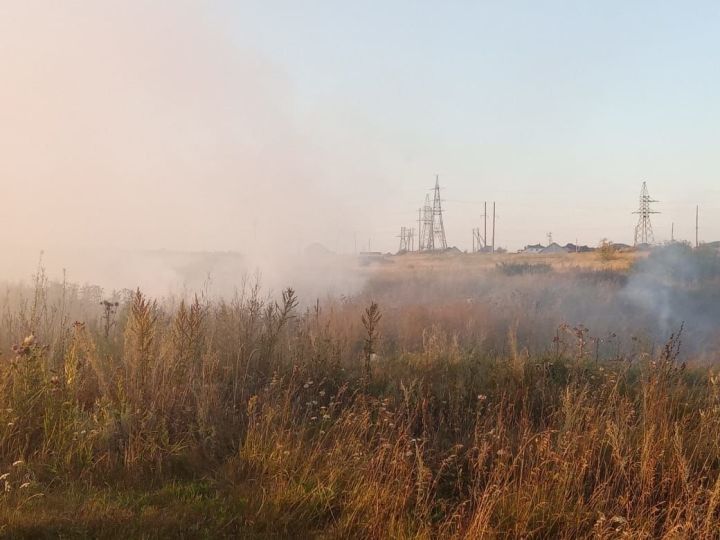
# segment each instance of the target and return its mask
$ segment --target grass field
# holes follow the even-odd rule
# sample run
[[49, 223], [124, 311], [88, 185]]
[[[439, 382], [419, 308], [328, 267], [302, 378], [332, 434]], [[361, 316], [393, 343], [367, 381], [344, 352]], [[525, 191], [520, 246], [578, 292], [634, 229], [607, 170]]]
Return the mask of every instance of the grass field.
[[[720, 266], [716, 255], [680, 253], [698, 271], [685, 275], [661, 251], [638, 262], [628, 254], [604, 261], [594, 254], [553, 257], [395, 257], [392, 264], [357, 269], [366, 282], [356, 295], [307, 301], [289, 291], [266, 297], [260, 285], [247, 281], [233, 298], [150, 299], [139, 291], [116, 293], [48, 281], [40, 270], [32, 287], [8, 286], [0, 307], [0, 535], [12, 538], [206, 538], [231, 537], [406, 538], [717, 538], [720, 525], [720, 377], [714, 364], [718, 351], [715, 312]], [[683, 312], [685, 327], [654, 312], [664, 305], [638, 302], [634, 292], [649, 284], [672, 282], [671, 314]]]
[[392, 257], [398, 269], [430, 267], [459, 269], [493, 269], [498, 264], [506, 263], [535, 265], [540, 264], [547, 264], [559, 271], [565, 271], [578, 269], [628, 271], [636, 260], [647, 257], [647, 252], [630, 251], [626, 252], [613, 252], [603, 257], [598, 251], [591, 252], [560, 254], [527, 254], [523, 253], [483, 254], [428, 255], [419, 253], [410, 253]]

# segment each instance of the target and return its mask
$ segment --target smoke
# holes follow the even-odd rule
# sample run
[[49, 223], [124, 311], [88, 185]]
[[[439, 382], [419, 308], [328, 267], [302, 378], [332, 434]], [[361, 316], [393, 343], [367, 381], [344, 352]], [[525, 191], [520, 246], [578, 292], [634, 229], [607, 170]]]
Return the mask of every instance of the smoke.
[[[511, 262], [499, 267], [479, 256], [421, 257], [410, 255], [393, 258], [380, 265], [360, 266], [356, 257], [338, 255], [316, 246], [299, 255], [265, 261], [234, 252], [196, 253], [166, 251], [103, 252], [103, 256], [82, 268], [82, 274], [68, 273], [70, 282], [97, 284], [96, 276], [101, 275], [113, 281], [99, 282], [108, 297], [118, 283], [140, 288], [155, 297], [178, 298], [200, 292], [210, 298], [228, 298], [244, 288], [259, 284], [263, 293], [277, 297], [282, 289], [290, 286], [297, 291], [303, 307], [328, 301], [352, 320], [373, 300], [379, 303], [384, 314], [383, 333], [386, 344], [404, 350], [421, 349], [430, 335], [439, 332], [455, 337], [462, 346], [506, 353], [508, 330], [515, 332], [519, 344], [534, 353], [554, 353], [557, 338], [571, 354], [576, 344], [575, 329], [586, 328], [588, 341], [594, 348], [588, 352], [601, 358], [633, 357], [642, 352], [656, 351], [683, 326], [682, 354], [713, 362], [720, 343], [720, 257], [715, 250], [694, 250], [680, 244], [654, 249], [646, 258], [641, 255], [630, 270], [596, 270], [559, 264], [573, 260], [571, 256], [557, 260], [555, 267]], [[82, 252], [69, 257], [90, 260]]]
[[198, 252], [163, 250], [117, 250], [105, 248], [52, 250], [41, 253], [29, 250], [22, 252], [15, 250], [15, 257], [0, 259], [0, 281], [18, 281], [28, 283], [39, 267], [54, 282], [66, 281], [70, 283], [99, 286], [109, 295], [114, 291], [137, 288], [154, 297], [187, 297], [200, 292], [210, 298], [230, 298], [245, 287], [259, 285], [265, 293], [276, 296], [284, 289], [290, 287], [296, 291], [302, 306], [313, 304], [317, 299], [354, 295], [363, 289], [367, 277], [361, 271], [354, 256], [307, 250], [301, 253], [277, 254], [264, 258], [260, 255], [247, 255], [233, 251]]
[[[459, 258], [455, 261], [416, 261], [400, 270], [378, 272], [371, 276], [365, 291], [366, 301], [372, 298], [395, 317], [413, 320], [412, 326], [420, 329], [439, 328], [471, 347], [483, 346], [503, 352], [508, 329], [515, 331], [520, 344], [535, 352], [555, 351], [553, 339], [559, 334], [564, 344], [574, 343], [573, 328], [588, 328], [587, 338], [597, 339], [597, 355], [607, 357], [656, 350], [683, 326], [682, 353], [712, 361], [720, 343], [720, 259], [714, 250], [693, 250], [686, 246], [675, 245], [656, 249], [645, 259], [641, 254], [631, 270], [600, 270], [575, 267], [572, 257], [555, 260], [555, 269], [540, 265], [508, 263], [509, 267], [482, 266], [482, 258]], [[387, 320], [385, 325], [393, 325], [393, 330], [386, 329], [386, 335], [409, 335], [408, 320], [398, 323]], [[422, 336], [415, 336], [420, 344]]]
[[666, 337], [675, 332], [683, 325], [687, 343], [695, 350], [708, 349], [710, 345], [715, 345], [720, 337], [720, 258], [714, 249], [693, 250], [687, 244], [672, 244], [652, 251], [647, 258], [638, 262], [621, 293], [622, 297], [639, 308], [644, 315], [655, 322], [651, 327], [658, 337]]
[[136, 265], [147, 265], [158, 283], [174, 270], [157, 266], [160, 258], [130, 256], [130, 252], [159, 250], [209, 252], [241, 252], [250, 270], [258, 266], [279, 268], [285, 257], [300, 254], [311, 241], [335, 242], [338, 232], [355, 228], [353, 218], [345, 212], [320, 164], [327, 161], [324, 153], [311, 145], [297, 119], [293, 89], [282, 70], [255, 49], [242, 47], [207, 22], [203, 5], [193, 2], [58, 2], [32, 1], [0, 4], [0, 63], [4, 66], [0, 88], [0, 180], [4, 205], [0, 215], [0, 239], [9, 276], [31, 272], [41, 249], [56, 273], [64, 266], [77, 275], [85, 274], [84, 266], [109, 273], [93, 275], [95, 280], [122, 284], [135, 282]]
[[[472, 313], [488, 312], [483, 321], [501, 326], [524, 320], [519, 330], [542, 341], [560, 322], [585, 323], [598, 335], [612, 332], [647, 333], [655, 340], [663, 340], [684, 321], [688, 337], [703, 345], [717, 336], [718, 304], [717, 276], [709, 270], [716, 262], [672, 250], [655, 253], [631, 272], [627, 284], [574, 272], [512, 277], [440, 265], [436, 271], [361, 271], [352, 257], [305, 250], [315, 240], [337, 253], [354, 252], [355, 231], [371, 222], [375, 230], [386, 228], [377, 217], [390, 214], [389, 193], [410, 200], [418, 187], [401, 176], [428, 169], [419, 154], [432, 154], [430, 145], [407, 143], [407, 161], [386, 158], [397, 148], [380, 129], [346, 130], [341, 119], [332, 123], [332, 149], [323, 148], [323, 139], [315, 139], [316, 127], [301, 113], [292, 79], [266, 55], [209, 23], [203, 3], [172, 0], [114, 2], [29, 0], [0, 3], [0, 149], [0, 185], [3, 203], [0, 213], [0, 277], [15, 279], [32, 275], [41, 252], [50, 277], [59, 280], [65, 268], [70, 281], [99, 284], [107, 289], [141, 287], [153, 296], [208, 289], [215, 296], [226, 295], [259, 273], [262, 285], [273, 292], [293, 285], [307, 303], [318, 297], [366, 292], [389, 306], [425, 306], [437, 310], [462, 303]], [[414, 207], [405, 214], [385, 217], [400, 226], [415, 220]], [[333, 117], [338, 104], [323, 109], [315, 118]], [[504, 216], [505, 223], [527, 221], [527, 216]], [[401, 139], [413, 140], [412, 123]], [[383, 238], [392, 238], [395, 232], [383, 230]], [[360, 246], [372, 239], [358, 238]]]

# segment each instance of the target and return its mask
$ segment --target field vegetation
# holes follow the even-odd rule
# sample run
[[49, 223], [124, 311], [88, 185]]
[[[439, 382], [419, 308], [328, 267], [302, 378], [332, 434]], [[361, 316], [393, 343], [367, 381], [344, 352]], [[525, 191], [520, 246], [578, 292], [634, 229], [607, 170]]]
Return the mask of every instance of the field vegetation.
[[[150, 298], [138, 290], [110, 293], [97, 288], [49, 281], [40, 268], [31, 286], [7, 285], [0, 306], [0, 535], [12, 538], [100, 537], [177, 538], [260, 537], [385, 538], [717, 538], [720, 527], [720, 378], [717, 367], [718, 256], [670, 248], [632, 265], [620, 256], [585, 264], [496, 260], [479, 266], [413, 258], [379, 269], [364, 269], [366, 284], [352, 296], [302, 299], [291, 288], [274, 295], [255, 280], [245, 280], [234, 297]], [[650, 302], [638, 301], [648, 286]]]

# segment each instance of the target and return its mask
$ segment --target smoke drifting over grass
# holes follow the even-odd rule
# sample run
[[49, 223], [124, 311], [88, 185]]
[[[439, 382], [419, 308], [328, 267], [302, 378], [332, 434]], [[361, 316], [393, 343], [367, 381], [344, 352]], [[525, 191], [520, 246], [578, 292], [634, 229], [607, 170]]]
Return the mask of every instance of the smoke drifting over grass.
[[[517, 334], [518, 342], [532, 352], [556, 350], [558, 344], [553, 342], [560, 328], [588, 328], [588, 338], [598, 339], [594, 353], [601, 357], [613, 357], [622, 352], [649, 350], [662, 344], [684, 324], [682, 351], [713, 360], [712, 353], [720, 344], [720, 260], [714, 251], [694, 251], [681, 245], [658, 248], [647, 259], [641, 259], [628, 271], [567, 269], [516, 274], [507, 272], [503, 267], [491, 271], [466, 266], [412, 269], [408, 272], [372, 275], [366, 290], [367, 295], [400, 314], [412, 309], [412, 325], [422, 329], [436, 327], [470, 345], [477, 341], [497, 350], [504, 350], [508, 328]], [[394, 331], [398, 342], [403, 341], [402, 332], [412, 332], [407, 321], [397, 323]], [[563, 341], [569, 347], [575, 340], [563, 329]], [[416, 331], [416, 343], [420, 343], [423, 337]]]
[[134, 251], [128, 250], [113, 250], [107, 249], [79, 249], [53, 250], [43, 253], [16, 250], [14, 257], [0, 260], [0, 279], [28, 283], [39, 265], [51, 281], [60, 282], [64, 278], [69, 282], [99, 286], [109, 294], [113, 291], [139, 288], [154, 297], [191, 296], [197, 292], [212, 298], [230, 298], [239, 290], [251, 283], [256, 283], [269, 294], [277, 294], [284, 288], [293, 287], [297, 292], [303, 305], [332, 296], [359, 294], [367, 278], [358, 267], [356, 257], [330, 254], [320, 255], [307, 253], [291, 254], [275, 254], [269, 257], [235, 252], [194, 252], [159, 250]]
[[[596, 337], [637, 335], [659, 343], [684, 322], [688, 344], [700, 350], [716, 341], [719, 315], [717, 257], [677, 247], [656, 251], [626, 277], [569, 270], [511, 276], [495, 271], [439, 265], [438, 270], [361, 269], [351, 256], [305, 254], [305, 246], [318, 239], [337, 252], [352, 251], [346, 240], [380, 201], [372, 201], [359, 160], [349, 136], [336, 158], [318, 146], [298, 119], [292, 85], [280, 68], [256, 50], [244, 49], [205, 22], [206, 13], [196, 2], [59, 3], [34, 1], [0, 4], [0, 61], [3, 66], [3, 83], [0, 87], [0, 177], [4, 205], [0, 213], [1, 279], [29, 277], [42, 249], [50, 277], [60, 281], [64, 267], [71, 282], [99, 284], [107, 290], [139, 287], [155, 297], [202, 290], [225, 298], [258, 273], [263, 287], [274, 292], [293, 285], [306, 305], [329, 295], [357, 295], [399, 312], [396, 332], [408, 332], [421, 342], [424, 330], [434, 325], [469, 342], [481, 338], [501, 348], [508, 328], [516, 328], [521, 341], [534, 348], [548, 347], [549, 339], [563, 323], [587, 325]], [[339, 183], [344, 191], [352, 203], [341, 203]], [[613, 349], [608, 338], [604, 346], [607, 354]]]
[[[93, 252], [93, 260], [86, 254], [66, 254], [67, 259], [45, 256], [51, 279], [58, 279], [61, 262], [83, 260], [67, 273], [71, 282], [100, 284], [109, 296], [112, 290], [140, 288], [152, 296], [166, 298], [189, 297], [198, 292], [210, 298], [230, 299], [239, 291], [258, 283], [265, 294], [275, 297], [286, 287], [295, 288], [302, 307], [349, 298], [348, 317], [370, 301], [377, 301], [388, 315], [382, 328], [386, 347], [397, 347], [423, 348], [427, 332], [439, 332], [464, 346], [488, 348], [501, 352], [507, 347], [508, 330], [515, 334], [520, 345], [535, 353], [558, 351], [558, 331], [566, 348], [574, 346], [573, 328], [586, 328], [587, 339], [595, 340], [591, 354], [606, 358], [652, 350], [683, 326], [683, 352], [712, 361], [714, 352], [720, 345], [720, 258], [713, 250], [693, 250], [680, 244], [655, 249], [648, 257], [639, 257], [629, 270], [587, 269], [573, 266], [574, 256], [560, 257], [553, 265], [517, 264], [511, 255], [502, 258], [506, 263], [495, 266], [482, 263], [483, 259], [469, 256], [415, 258], [395, 257], [380, 265], [362, 266], [355, 257], [315, 252], [265, 258], [231, 252], [201, 253], [162, 251], [128, 252]], [[31, 276], [29, 264], [22, 276]]]
[[622, 295], [639, 308], [649, 318], [655, 321], [654, 330], [662, 336], [678, 330], [683, 323], [691, 342], [695, 341], [697, 345], [716, 344], [720, 338], [720, 258], [716, 250], [708, 249], [693, 251], [688, 245], [676, 244], [657, 249], [652, 252], [648, 258], [640, 262], [631, 274], [628, 282], [622, 291]]

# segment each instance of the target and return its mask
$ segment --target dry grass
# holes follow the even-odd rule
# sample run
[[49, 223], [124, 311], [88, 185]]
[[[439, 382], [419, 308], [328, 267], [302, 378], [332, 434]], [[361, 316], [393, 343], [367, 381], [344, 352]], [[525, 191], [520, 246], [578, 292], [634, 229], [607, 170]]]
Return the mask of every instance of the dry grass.
[[598, 251], [592, 252], [560, 254], [528, 254], [522, 253], [486, 254], [463, 254], [433, 255], [413, 253], [408, 253], [390, 258], [394, 264], [390, 267], [395, 271], [404, 272], [408, 269], [422, 269], [429, 268], [451, 272], [479, 270], [483, 271], [494, 268], [499, 264], [507, 263], [514, 264], [547, 264], [557, 271], [569, 271], [578, 269], [589, 270], [601, 270], [628, 271], [637, 260], [647, 257], [647, 252], [638, 251], [620, 252], [615, 253], [612, 258], [606, 258]]
[[[605, 359], [594, 356], [584, 328], [567, 328], [546, 336], [547, 347], [532, 348], [518, 326], [467, 303], [432, 305], [434, 325], [426, 323], [424, 308], [389, 297], [381, 318], [365, 297], [318, 303], [314, 309], [300, 310], [291, 291], [276, 302], [262, 296], [259, 287], [248, 287], [231, 301], [192, 300], [171, 306], [154, 302], [138, 292], [123, 297], [110, 326], [98, 299], [39, 280], [30, 302], [6, 301], [2, 339], [17, 346], [2, 357], [0, 381], [0, 528], [7, 537], [195, 537], [456, 538], [717, 538], [720, 516], [720, 377], [709, 367], [688, 367], [679, 359], [679, 336], [657, 349], [614, 350]], [[392, 271], [367, 287], [395, 290]], [[476, 328], [485, 325], [485, 339]]]

